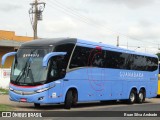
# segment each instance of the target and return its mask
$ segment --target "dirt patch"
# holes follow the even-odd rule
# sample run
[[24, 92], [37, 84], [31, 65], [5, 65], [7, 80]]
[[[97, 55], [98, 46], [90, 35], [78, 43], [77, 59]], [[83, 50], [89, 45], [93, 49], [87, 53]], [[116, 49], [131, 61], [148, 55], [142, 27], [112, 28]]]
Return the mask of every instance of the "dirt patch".
[[29, 103], [22, 103], [10, 101], [9, 96], [10, 95], [0, 95], [0, 104], [8, 105], [12, 107], [14, 107], [12, 108], [16, 111], [27, 111], [31, 110], [26, 108], [31, 107], [32, 107], [32, 110], [35, 110], [33, 108], [33, 104]]

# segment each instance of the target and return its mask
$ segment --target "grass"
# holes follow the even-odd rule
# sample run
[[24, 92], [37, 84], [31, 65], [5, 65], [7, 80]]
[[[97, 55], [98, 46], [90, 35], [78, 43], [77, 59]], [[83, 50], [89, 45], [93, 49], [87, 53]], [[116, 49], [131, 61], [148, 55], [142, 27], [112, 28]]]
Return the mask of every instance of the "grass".
[[13, 111], [13, 108], [12, 107], [8, 105], [0, 104], [0, 111]]
[[9, 91], [7, 90], [9, 89], [6, 89], [0, 88], [0, 95], [3, 94], [3, 95], [7, 95]]

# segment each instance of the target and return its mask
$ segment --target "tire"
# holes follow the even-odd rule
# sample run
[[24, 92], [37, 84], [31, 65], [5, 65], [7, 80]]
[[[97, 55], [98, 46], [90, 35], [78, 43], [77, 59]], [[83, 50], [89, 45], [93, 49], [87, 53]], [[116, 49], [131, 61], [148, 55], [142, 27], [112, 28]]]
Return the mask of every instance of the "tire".
[[35, 108], [40, 108], [40, 104], [38, 103], [34, 103]]
[[137, 96], [137, 103], [141, 103], [140, 104], [144, 102], [145, 100], [145, 91], [144, 90], [140, 90], [139, 94]]
[[136, 92], [133, 90], [131, 90], [128, 101], [129, 104], [131, 104], [135, 103], [136, 99]]
[[65, 103], [64, 108], [66, 109], [70, 109], [72, 105], [73, 101], [72, 91], [70, 90], [69, 90], [66, 95], [65, 99]]
[[78, 97], [78, 93], [76, 92], [71, 93], [73, 94], [73, 97], [72, 104], [74, 107], [77, 106]]

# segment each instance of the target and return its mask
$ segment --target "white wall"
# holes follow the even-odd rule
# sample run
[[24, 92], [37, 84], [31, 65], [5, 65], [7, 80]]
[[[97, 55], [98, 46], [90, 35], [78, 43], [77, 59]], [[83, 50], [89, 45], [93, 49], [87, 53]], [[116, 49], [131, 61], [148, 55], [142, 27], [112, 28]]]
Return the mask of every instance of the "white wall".
[[8, 89], [9, 87], [10, 77], [11, 69], [10, 68], [8, 69], [5, 68], [3, 69], [0, 68], [0, 88]]

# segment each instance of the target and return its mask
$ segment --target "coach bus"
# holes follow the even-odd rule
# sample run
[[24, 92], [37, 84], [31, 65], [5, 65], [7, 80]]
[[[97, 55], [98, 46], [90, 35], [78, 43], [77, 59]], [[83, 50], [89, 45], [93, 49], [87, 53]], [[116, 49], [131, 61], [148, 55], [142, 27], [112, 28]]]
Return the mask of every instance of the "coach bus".
[[[158, 87], [157, 96], [160, 97], [160, 69], [159, 69], [158, 80]], [[159, 66], [160, 68], [160, 60], [159, 62]]]
[[100, 101], [115, 100], [126, 100], [132, 104], [136, 102], [141, 103], [145, 101], [145, 98], [151, 98], [157, 96], [158, 70], [158, 57], [155, 55], [144, 53], [137, 52], [101, 43], [92, 42], [78, 39], [74, 38], [56, 38], [52, 39], [44, 39], [36, 40], [22, 44], [17, 52], [12, 52], [5, 54], [2, 58], [2, 66], [3, 66], [7, 57], [13, 55], [15, 56], [11, 70], [11, 75], [10, 80], [9, 91], [10, 101], [23, 102], [34, 103], [34, 107], [40, 107], [41, 104], [51, 104], [60, 103], [64, 104], [65, 108], [69, 109], [74, 106], [79, 102]]

